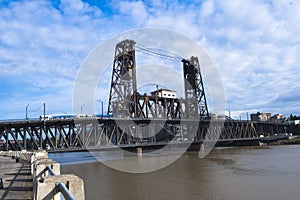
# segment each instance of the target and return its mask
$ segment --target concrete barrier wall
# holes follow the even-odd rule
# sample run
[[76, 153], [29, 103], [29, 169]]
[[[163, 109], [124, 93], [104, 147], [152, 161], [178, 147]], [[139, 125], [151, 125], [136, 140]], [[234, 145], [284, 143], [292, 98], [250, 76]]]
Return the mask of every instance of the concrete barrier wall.
[[31, 156], [35, 153], [31, 152], [27, 152], [26, 150], [18, 151], [13, 151], [9, 150], [11, 151], [0, 151], [0, 155], [2, 156], [6, 156], [11, 157], [18, 158], [26, 161], [29, 162], [31, 161]]
[[84, 200], [84, 187], [83, 180], [80, 178], [72, 174], [64, 174], [66, 175], [49, 176], [44, 178], [43, 181], [39, 181], [37, 185], [37, 188], [36, 199], [51, 199], [60, 200], [60, 193], [57, 188], [57, 184], [60, 183], [64, 183], [70, 192], [76, 200]]
[[[33, 177], [33, 188], [34, 200], [46, 199], [47, 200], [60, 200], [62, 193], [58, 187], [58, 183], [63, 183], [69, 191], [71, 195], [77, 200], [85, 200], [84, 189], [84, 183], [82, 179], [73, 174], [60, 175], [60, 164], [50, 159], [47, 152], [43, 150], [39, 150], [32, 152], [28, 152], [25, 150], [20, 151], [0, 151], [0, 156], [7, 156], [15, 158], [18, 163], [18, 159], [24, 160], [31, 163], [31, 173]], [[51, 171], [48, 170], [48, 166]]]

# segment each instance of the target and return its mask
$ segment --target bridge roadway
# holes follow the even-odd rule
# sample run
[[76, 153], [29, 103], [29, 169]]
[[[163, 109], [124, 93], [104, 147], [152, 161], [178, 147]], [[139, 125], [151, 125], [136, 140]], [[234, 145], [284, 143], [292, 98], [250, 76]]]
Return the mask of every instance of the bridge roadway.
[[152, 119], [144, 118], [140, 119], [102, 118], [77, 118], [73, 119], [59, 119], [42, 121], [38, 120], [4, 121], [0, 123], [0, 149], [5, 150], [38, 149], [42, 148], [44, 149], [48, 148], [57, 151], [68, 148], [72, 149], [99, 148], [108, 148], [112, 145], [123, 148], [143, 147], [144, 148], [159, 148], [167, 144], [172, 140], [179, 144], [190, 143], [202, 143], [203, 139], [214, 140], [219, 140], [219, 143], [235, 143], [241, 140], [256, 140], [262, 135], [266, 137], [275, 135], [277, 133], [282, 133], [289, 129], [284, 124], [264, 122], [254, 122], [243, 120], [211, 120], [171, 119]]

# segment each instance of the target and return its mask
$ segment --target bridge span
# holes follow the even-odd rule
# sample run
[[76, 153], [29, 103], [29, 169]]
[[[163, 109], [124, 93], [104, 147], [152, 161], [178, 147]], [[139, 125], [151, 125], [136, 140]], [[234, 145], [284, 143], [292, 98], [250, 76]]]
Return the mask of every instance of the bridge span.
[[245, 139], [245, 140], [259, 138], [263, 135], [264, 137], [273, 136], [278, 133], [283, 133], [286, 129], [286, 125], [282, 124], [233, 120], [222, 121], [171, 119], [131, 119], [109, 118], [87, 118], [83, 119], [58, 119], [45, 121], [35, 120], [30, 120], [6, 122], [0, 122], [0, 138], [2, 150], [42, 149], [61, 150], [67, 148], [75, 148], [79, 149], [107, 147], [114, 145], [117, 147], [150, 146], [162, 146], [171, 142], [182, 143], [189, 142], [200, 143], [205, 139], [217, 139], [215, 138], [209, 138], [218, 136], [217, 140], [221, 142], [224, 141], [231, 141]]

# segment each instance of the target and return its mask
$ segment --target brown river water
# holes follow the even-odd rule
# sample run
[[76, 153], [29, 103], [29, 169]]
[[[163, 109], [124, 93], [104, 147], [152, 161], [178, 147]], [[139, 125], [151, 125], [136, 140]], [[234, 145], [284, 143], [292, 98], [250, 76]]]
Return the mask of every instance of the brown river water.
[[63, 164], [61, 168], [62, 173], [73, 173], [84, 179], [85, 193], [86, 199], [116, 200], [131, 199], [159, 199], [178, 200], [187, 199], [191, 200], [196, 199], [281, 199], [300, 199], [300, 145], [288, 145], [286, 146], [244, 147], [228, 148], [215, 148], [205, 159], [199, 159], [196, 152], [187, 152], [176, 161], [170, 165], [158, 171], [137, 174], [121, 172], [110, 168], [93, 159], [88, 152], [66, 153], [49, 154], [51, 158]]

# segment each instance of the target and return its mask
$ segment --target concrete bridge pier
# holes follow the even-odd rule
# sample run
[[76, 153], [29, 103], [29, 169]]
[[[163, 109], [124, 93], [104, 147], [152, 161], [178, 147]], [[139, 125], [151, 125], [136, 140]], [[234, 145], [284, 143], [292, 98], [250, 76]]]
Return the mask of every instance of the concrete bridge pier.
[[205, 156], [205, 147], [203, 143], [202, 143], [200, 147], [199, 153], [198, 154], [199, 158], [204, 158]]
[[142, 157], [143, 155], [143, 148], [141, 147], [131, 147], [127, 149], [122, 149], [123, 151], [123, 156], [126, 157]]
[[137, 155], [138, 157], [142, 157], [143, 151], [141, 147], [140, 147], [138, 148], [137, 149]]

